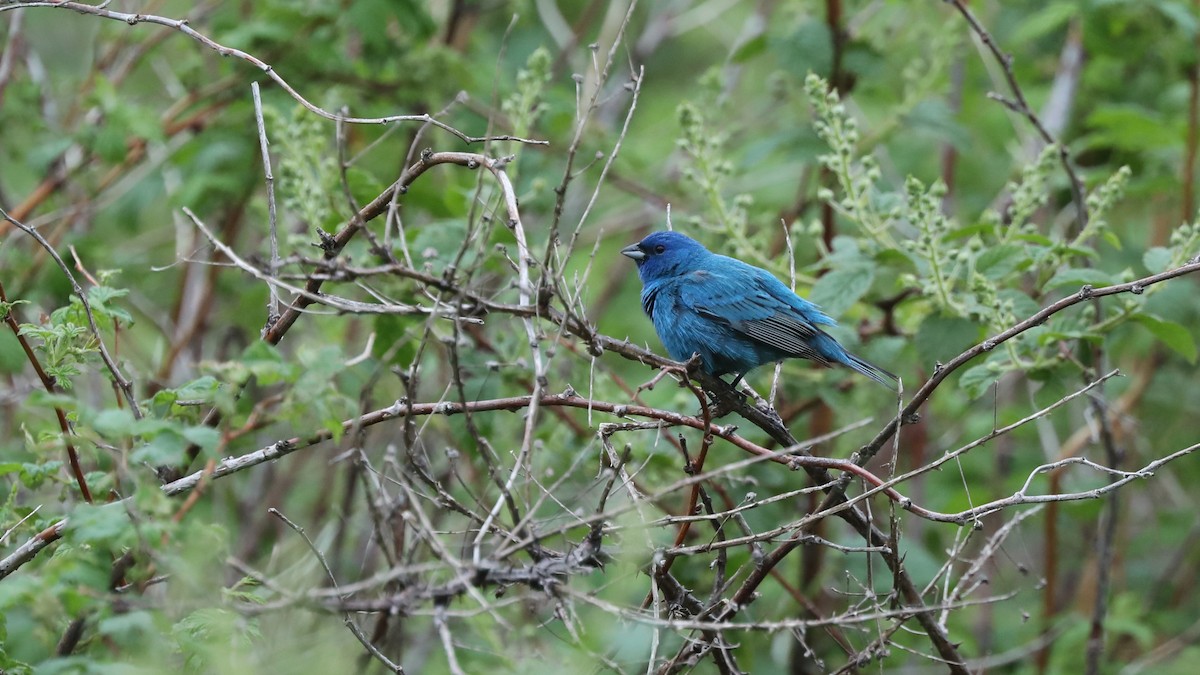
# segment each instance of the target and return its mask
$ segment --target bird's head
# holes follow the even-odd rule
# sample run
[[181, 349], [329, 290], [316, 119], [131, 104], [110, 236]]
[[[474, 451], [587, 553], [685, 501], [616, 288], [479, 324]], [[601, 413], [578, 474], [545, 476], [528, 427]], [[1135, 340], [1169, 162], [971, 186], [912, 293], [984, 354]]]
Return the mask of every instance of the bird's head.
[[710, 252], [703, 245], [687, 236], [673, 231], [661, 231], [650, 234], [637, 244], [631, 245], [621, 250], [622, 254], [634, 260], [638, 267], [640, 277], [644, 283], [687, 273], [694, 270]]

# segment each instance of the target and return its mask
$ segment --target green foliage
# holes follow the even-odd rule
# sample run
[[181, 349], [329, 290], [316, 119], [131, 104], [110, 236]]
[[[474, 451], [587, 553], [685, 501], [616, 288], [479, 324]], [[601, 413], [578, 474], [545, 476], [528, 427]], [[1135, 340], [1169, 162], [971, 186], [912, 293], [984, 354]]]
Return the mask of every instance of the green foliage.
[[66, 312], [54, 312], [50, 319], [50, 323], [44, 326], [29, 324], [21, 325], [20, 335], [34, 340], [38, 352], [42, 358], [44, 371], [66, 390], [72, 388], [72, 378], [82, 372], [80, 366], [90, 355], [98, 352], [94, 338], [85, 325], [73, 322], [66, 316]]
[[[904, 377], [906, 397], [955, 358], [1067, 297], [1178, 268], [1200, 252], [1200, 228], [1187, 175], [1198, 19], [1188, 3], [966, 2], [1005, 53], [1033, 111], [1054, 110], [1065, 42], [1078, 33], [1083, 58], [1066, 119], [1046, 120], [1055, 144], [989, 93], [1012, 100], [1002, 73], [951, 5], [905, 1], [846, 4], [836, 32], [818, 3], [733, 3], [720, 14], [641, 3], [616, 50], [609, 81], [598, 81], [623, 12], [602, 3], [221, 2], [188, 18], [191, 30], [262, 60], [314, 105], [356, 117], [429, 114], [465, 133], [547, 139], [547, 146], [497, 140], [472, 145], [422, 122], [346, 126], [342, 149], [332, 121], [311, 113], [252, 65], [156, 25], [135, 26], [49, 7], [0, 12], [0, 53], [15, 57], [0, 87], [0, 206], [37, 228], [75, 269], [96, 324], [46, 253], [1, 222], [0, 280], [37, 361], [58, 386], [47, 393], [15, 337], [0, 338], [0, 558], [66, 519], [62, 535], [0, 583], [0, 672], [346, 672], [365, 656], [338, 609], [342, 598], [375, 605], [348, 618], [410, 672], [450, 672], [449, 642], [463, 672], [621, 669], [638, 673], [707, 637], [662, 621], [698, 618], [652, 579], [678, 538], [679, 516], [698, 516], [681, 545], [710, 549], [675, 558], [670, 578], [716, 613], [761, 560], [750, 545], [719, 546], [752, 530], [768, 553], [803, 526], [821, 538], [788, 555], [733, 619], [741, 622], [845, 619], [894, 610], [894, 578], [853, 531], [832, 519], [800, 524], [817, 503], [802, 475], [765, 462], [713, 477], [689, 514], [691, 465], [704, 447], [708, 472], [744, 458], [733, 444], [630, 414], [628, 405], [694, 415], [698, 397], [610, 346], [623, 340], [663, 352], [639, 306], [634, 267], [616, 251], [667, 220], [717, 250], [767, 268], [840, 321], [835, 335], [856, 353]], [[919, 506], [952, 514], [1017, 493], [1100, 489], [1112, 477], [1076, 464], [1029, 478], [1037, 466], [1076, 455], [1108, 465], [1096, 411], [1103, 409], [1126, 472], [1195, 442], [1199, 308], [1190, 278], [1078, 303], [976, 356], [942, 383], [874, 472], [908, 472], [1070, 395], [1111, 367], [1129, 374], [895, 488]], [[1044, 508], [992, 549], [983, 543], [1022, 509], [984, 516], [977, 530], [895, 513], [907, 573], [935, 607], [983, 550], [988, 583], [938, 615], [968, 658], [1030, 653], [1051, 634], [1044, 673], [1082, 672], [1100, 564], [1108, 566], [1105, 668], [1158, 659], [1195, 621], [1193, 593], [1169, 593], [1194, 565], [1193, 461], [1179, 460], [1121, 490], [1115, 561], [1103, 560], [1096, 541], [1113, 503], [1101, 499]], [[895, 413], [895, 401], [845, 372], [792, 362], [747, 376], [799, 440], [853, 427], [810, 451], [836, 459], [861, 449]], [[894, 643], [863, 669], [889, 673], [923, 666], [931, 645], [911, 621], [896, 629], [887, 617], [846, 627], [725, 631], [742, 668], [760, 672], [836, 670], [866, 641], [886, 632]], [[231, 262], [177, 211], [187, 205], [246, 262], [266, 272], [268, 203], [249, 83], [261, 82], [278, 212], [282, 311], [301, 305], [293, 290], [322, 281], [277, 346], [262, 341], [269, 288]], [[449, 162], [425, 170], [329, 260], [315, 245], [382, 193], [426, 150], [505, 156], [528, 247], [524, 258], [495, 174]], [[559, 570], [596, 518], [605, 564], [524, 583], [488, 580], [503, 570]], [[207, 468], [266, 448], [291, 454], [217, 478]], [[99, 355], [100, 341], [135, 387], [136, 413]], [[748, 443], [779, 447], [752, 423], [724, 417]], [[573, 394], [618, 406], [618, 413], [556, 404]], [[629, 129], [630, 66], [647, 68]], [[1183, 650], [1154, 672], [1186, 672], [1196, 650]], [[83, 501], [67, 447], [72, 446], [94, 500]], [[161, 488], [179, 470], [193, 482], [176, 497]], [[78, 618], [83, 638], [60, 655], [65, 628]], [[303, 526], [319, 556], [269, 508]], [[886, 528], [889, 503], [877, 496], [869, 511]], [[161, 13], [183, 18], [193, 7], [164, 2]], [[1084, 189], [1079, 205], [1062, 154]], [[460, 413], [462, 401], [487, 401], [484, 409]], [[622, 475], [611, 464], [628, 446]]]
[[827, 202], [860, 227], [879, 246], [892, 249], [897, 245], [889, 236], [889, 221], [900, 213], [885, 213], [881, 208], [884, 204], [873, 194], [874, 184], [881, 179], [881, 169], [870, 154], [859, 158], [857, 150], [860, 139], [857, 121], [850, 115], [838, 96], [822, 78], [810, 73], [805, 80], [805, 90], [816, 114], [813, 125], [818, 135], [829, 146], [829, 152], [819, 156], [819, 162], [833, 174], [844, 195], [838, 200], [831, 189], [822, 188], [817, 192], [818, 199]]
[[301, 106], [292, 106], [290, 115], [286, 116], [273, 108], [264, 108], [263, 116], [272, 134], [272, 142], [279, 146], [281, 160], [277, 168], [278, 194], [283, 207], [297, 214], [303, 221], [318, 227], [332, 228], [335, 224], [335, 195], [340, 194], [336, 156], [333, 152], [327, 126]]
[[[541, 101], [545, 88], [552, 76], [553, 57], [549, 51], [542, 46], [531, 53], [526, 62], [525, 67], [518, 71], [514, 91], [501, 102], [501, 110], [508, 118], [515, 135], [524, 136], [532, 132], [541, 112]], [[514, 149], [519, 149], [520, 145], [515, 145]]]
[[[1050, 291], [1113, 285], [1124, 280], [1100, 269], [1071, 266], [1097, 259], [1101, 254], [1093, 247], [1095, 238], [1110, 240], [1108, 216], [1117, 205], [1132, 174], [1123, 166], [1086, 197], [1089, 220], [1075, 235], [1059, 240], [1041, 234], [1033, 216], [1048, 203], [1047, 182], [1058, 165], [1059, 151], [1055, 146], [1046, 147], [1035, 161], [1023, 168], [1020, 179], [1008, 185], [1011, 202], [1005, 212], [985, 211], [978, 219], [991, 227], [960, 226], [943, 213], [946, 186], [938, 182], [927, 188], [915, 177], [908, 177], [904, 196], [879, 187], [882, 176], [871, 157], [857, 157], [858, 130], [836, 95], [822, 79], [810, 74], [805, 84], [817, 117], [817, 131], [832, 148], [820, 161], [835, 174], [844, 196], [840, 200], [829, 190], [822, 195], [876, 244], [905, 251], [914, 272], [903, 275], [899, 281], [928, 299], [932, 310], [943, 315], [968, 319], [995, 335], [1031, 313]], [[1041, 371], [1058, 363], [1059, 339], [1101, 335], [1129, 319], [1144, 323], [1159, 340], [1192, 361], [1196, 352], [1188, 331], [1179, 324], [1161, 321], [1128, 303], [1117, 315], [1096, 320], [1086, 328], [1070, 317], [1057, 319], [1047, 327], [1027, 331], [1028, 338], [1006, 345], [1006, 358], [994, 356], [964, 372], [960, 384], [973, 396], [980, 395], [1006, 372], [1016, 370]], [[869, 285], [870, 274], [842, 263], [814, 287], [814, 297], [841, 312], [860, 298]], [[1172, 235], [1180, 243], [1170, 261], [1178, 266], [1191, 248], [1191, 225]], [[880, 203], [897, 204], [886, 216], [875, 206]], [[855, 276], [857, 285], [849, 286], [840, 279]], [[1167, 262], [1165, 250], [1155, 261]], [[1034, 288], [1032, 293], [1017, 289]]]
[[725, 135], [710, 129], [700, 108], [693, 103], [683, 103], [677, 111], [681, 134], [678, 144], [695, 165], [684, 170], [684, 176], [694, 182], [708, 205], [707, 217], [697, 216], [693, 221], [694, 225], [715, 221], [715, 225], [723, 234], [732, 235], [745, 231], [747, 226], [747, 208], [751, 202], [749, 195], [740, 194], [727, 201], [723, 195], [726, 180], [733, 172], [733, 164], [722, 156], [722, 147], [726, 141]]
[[184, 617], [172, 626], [171, 632], [184, 659], [185, 667], [191, 672], [209, 672], [228, 660], [228, 650], [240, 651], [252, 646], [263, 637], [257, 628], [257, 622], [245, 619], [234, 612], [215, 608], [206, 608], [194, 612]]

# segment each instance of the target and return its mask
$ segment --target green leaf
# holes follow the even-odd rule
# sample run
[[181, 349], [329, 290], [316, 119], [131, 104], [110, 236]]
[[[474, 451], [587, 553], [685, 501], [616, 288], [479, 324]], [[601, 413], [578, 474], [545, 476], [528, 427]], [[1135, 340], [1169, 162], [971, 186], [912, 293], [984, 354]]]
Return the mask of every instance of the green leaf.
[[824, 312], [835, 317], [842, 315], [868, 291], [874, 279], [874, 265], [860, 265], [840, 266], [819, 279], [813, 287], [809, 297], [810, 301], [821, 306]]
[[1019, 241], [1023, 241], [1047, 247], [1051, 247], [1055, 245], [1055, 241], [1041, 234], [1035, 233], [1024, 233], [1013, 236], [1013, 239]]
[[89, 147], [107, 163], [116, 163], [122, 160], [128, 151], [127, 137], [121, 129], [105, 126], [92, 129]]
[[186, 449], [190, 444], [184, 436], [174, 431], [168, 431], [157, 435], [145, 445], [135, 450], [131, 455], [132, 460], [156, 466], [177, 464], [184, 459]]
[[155, 393], [150, 400], [153, 406], [157, 408], [165, 408], [175, 403], [179, 399], [178, 395], [174, 390], [168, 389], [164, 389]]
[[915, 105], [905, 118], [905, 122], [915, 131], [921, 131], [925, 130], [935, 133], [940, 138], [961, 150], [967, 150], [972, 142], [971, 133], [963, 127], [960, 122], [961, 117], [946, 103], [938, 99], [928, 98]]
[[380, 359], [385, 356], [390, 356], [389, 365], [407, 366], [415, 356], [417, 338], [409, 332], [412, 330], [412, 322], [401, 316], [390, 314], [385, 314], [374, 317], [373, 322], [373, 328], [378, 338], [373, 346], [373, 356]]
[[1056, 252], [1092, 259], [1099, 259], [1099, 253], [1094, 249], [1089, 247], [1071, 246], [1064, 243], [1055, 247]]
[[1068, 2], [1054, 3], [1056, 2], [1047, 3], [1038, 11], [1032, 13], [1022, 22], [1012, 36], [1013, 40], [1020, 44], [1025, 44], [1033, 42], [1052, 32], [1057, 31], [1069, 21], [1077, 16], [1080, 8], [1074, 3]]
[[1172, 254], [1170, 250], [1164, 247], [1152, 247], [1145, 252], [1143, 256], [1143, 263], [1147, 270], [1152, 273], [1157, 273], [1167, 270], [1170, 265]]
[[135, 421], [131, 412], [126, 409], [109, 409], [98, 413], [92, 421], [93, 428], [102, 435], [108, 438], [114, 438], [123, 437], [131, 434]]
[[31, 408], [43, 407], [48, 409], [58, 407], [69, 413], [75, 411], [78, 404], [78, 400], [70, 395], [61, 393], [50, 393], [40, 389], [36, 389], [29, 394], [24, 403], [25, 406]]
[[1167, 148], [1179, 144], [1181, 135], [1180, 130], [1165, 119], [1159, 112], [1135, 104], [1119, 103], [1098, 106], [1087, 118], [1086, 125], [1092, 131], [1084, 137], [1085, 147], [1092, 149], [1110, 147], [1142, 153], [1157, 149]]
[[762, 53], [767, 48], [767, 33], [764, 31], [737, 46], [730, 57], [731, 62], [740, 64], [745, 62]]
[[30, 169], [39, 173], [44, 172], [51, 163], [60, 159], [59, 156], [74, 144], [77, 140], [69, 135], [56, 134], [44, 139], [43, 143], [36, 144], [27, 154], [26, 164]]
[[1096, 287], [1108, 286], [1116, 282], [1110, 273], [1101, 270], [1090, 268], [1076, 268], [1063, 270], [1054, 275], [1045, 285], [1042, 289], [1046, 291], [1065, 286], [1081, 287], [1085, 285]]
[[22, 372], [28, 363], [27, 358], [18, 340], [8, 330], [0, 332], [0, 374], [11, 375]]
[[799, 24], [796, 29], [779, 44], [780, 57], [783, 63], [787, 63], [797, 74], [809, 71], [816, 73], [828, 73], [832, 64], [830, 55], [833, 51], [833, 42], [828, 27], [824, 21], [813, 19]]
[[150, 611], [138, 610], [103, 618], [97, 625], [98, 633], [130, 644], [154, 638], [158, 633], [155, 625], [154, 616]]
[[353, 195], [364, 202], [368, 201], [387, 187], [387, 184], [380, 180], [373, 174], [358, 165], [354, 165], [347, 170], [346, 175]]
[[72, 511], [63, 535], [66, 540], [80, 543], [103, 544], [107, 547], [116, 547], [129, 535], [133, 534], [132, 524], [125, 504], [118, 502], [104, 505], [81, 504]]
[[7, 621], [4, 614], [0, 614], [0, 672], [13, 675], [28, 675], [32, 672], [32, 668], [27, 664], [13, 658], [5, 651], [5, 647], [8, 643], [8, 638]]
[[982, 330], [978, 323], [965, 318], [939, 314], [935, 314], [926, 318], [921, 322], [914, 340], [921, 366], [931, 371], [937, 363], [945, 363], [978, 342], [981, 337]]
[[998, 296], [1002, 301], [1010, 303], [1015, 316], [1020, 317], [1029, 316], [1035, 313], [1041, 309], [1039, 303], [1022, 291], [1015, 288], [1004, 288], [999, 291]]
[[42, 463], [28, 463], [22, 464], [21, 471], [21, 480], [23, 485], [31, 489], [36, 489], [57, 475], [63, 465], [62, 461], [51, 461]]
[[1006, 277], [1018, 270], [1028, 267], [1032, 262], [1025, 247], [1012, 244], [1004, 244], [989, 248], [980, 254], [976, 262], [976, 271], [991, 280], [995, 281]]
[[49, 658], [38, 663], [36, 671], [37, 675], [105, 675], [112, 666], [98, 661], [91, 657], [75, 656]]
[[1182, 2], [1160, 1], [1149, 4], [1175, 24], [1184, 35], [1193, 36], [1197, 33], [1197, 19], [1193, 10]]
[[1197, 347], [1192, 332], [1179, 323], [1168, 321], [1150, 314], [1138, 314], [1132, 318], [1145, 327], [1159, 340], [1186, 359], [1191, 363], [1195, 363], [1197, 356]]
[[211, 672], [214, 668], [200, 668], [222, 651], [247, 646], [261, 637], [257, 624], [231, 611], [219, 608], [211, 607], [196, 610], [172, 626], [171, 632], [180, 650], [188, 661], [189, 666], [195, 667], [195, 672]]
[[1037, 335], [1037, 343], [1043, 345], [1048, 345], [1058, 341], [1083, 340], [1091, 342], [1101, 342], [1104, 336], [1094, 331], [1083, 328], [1071, 329], [1052, 330], [1046, 329]]
[[163, 419], [155, 417], [143, 417], [133, 424], [131, 432], [135, 435], [149, 438], [161, 433], [176, 432], [179, 426], [177, 422], [167, 419]]
[[214, 396], [217, 392], [220, 386], [220, 382], [215, 378], [211, 376], [204, 376], [184, 384], [174, 390], [179, 400], [194, 400], [211, 401]]
[[832, 242], [832, 251], [824, 260], [825, 265], [831, 269], [837, 269], [847, 266], [852, 266], [868, 264], [869, 262], [864, 256], [858, 241], [854, 238], [846, 235], [836, 235]]
[[293, 368], [284, 362], [276, 348], [263, 341], [254, 341], [243, 353], [241, 362], [257, 379], [260, 384], [266, 386], [280, 382], [290, 380], [293, 375]]
[[992, 233], [996, 227], [990, 223], [975, 223], [973, 224], [953, 229], [942, 236], [942, 241], [945, 242], [968, 238], [975, 235], [986, 235]]
[[990, 362], [971, 367], [960, 375], [959, 384], [969, 398], [978, 398], [986, 394], [989, 389], [1002, 377], [1005, 371], [995, 368]]
[[199, 426], [191, 426], [184, 429], [182, 433], [183, 437], [193, 444], [198, 446], [204, 450], [211, 450], [217, 447], [220, 440], [220, 432], [211, 427], [201, 425]]

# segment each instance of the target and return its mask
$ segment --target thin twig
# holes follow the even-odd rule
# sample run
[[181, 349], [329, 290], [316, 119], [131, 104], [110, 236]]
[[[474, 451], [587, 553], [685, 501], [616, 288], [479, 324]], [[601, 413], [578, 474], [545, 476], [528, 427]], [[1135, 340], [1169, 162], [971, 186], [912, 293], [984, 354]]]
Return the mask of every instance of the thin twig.
[[[353, 620], [348, 610], [343, 612], [343, 619], [346, 626], [370, 654], [382, 663], [393, 673], [405, 673], [403, 667], [393, 662], [374, 645], [361, 630]], [[323, 554], [308, 535], [304, 528], [293, 522], [278, 510], [274, 508], [269, 508], [268, 512], [283, 522], [302, 537], [309, 548], [317, 558], [330, 580], [335, 590], [338, 590], [338, 582]], [[345, 596], [338, 591], [341, 600], [346, 600]]]
[[[270, 254], [269, 275], [273, 278], [277, 277], [281, 264], [279, 254], [276, 202], [274, 188], [274, 179], [271, 163], [268, 139], [265, 126], [259, 84], [252, 81], [251, 87], [257, 128], [263, 165], [263, 169], [267, 192], [268, 207]], [[279, 315], [279, 299], [275, 285], [268, 284], [269, 299], [268, 306], [268, 315], [264, 330], [273, 324]]]

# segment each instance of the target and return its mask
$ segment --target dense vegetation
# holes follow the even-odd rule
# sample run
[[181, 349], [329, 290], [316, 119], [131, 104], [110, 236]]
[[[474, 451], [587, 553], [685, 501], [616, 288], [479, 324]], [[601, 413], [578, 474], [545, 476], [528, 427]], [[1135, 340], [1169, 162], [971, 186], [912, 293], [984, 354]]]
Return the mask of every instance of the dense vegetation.
[[[43, 3], [0, 1], [0, 487], [0, 673], [255, 672], [834, 672], [1193, 673], [1200, 535], [1196, 495], [1197, 327], [1200, 323], [1196, 156], [1200, 140], [1200, 4], [1177, 1], [801, 2], [316, 1]], [[750, 373], [745, 396], [665, 354], [639, 304], [635, 267], [618, 250], [668, 223], [719, 251], [770, 269], [839, 320], [838, 340], [904, 379], [899, 400], [865, 378], [796, 361]]]

